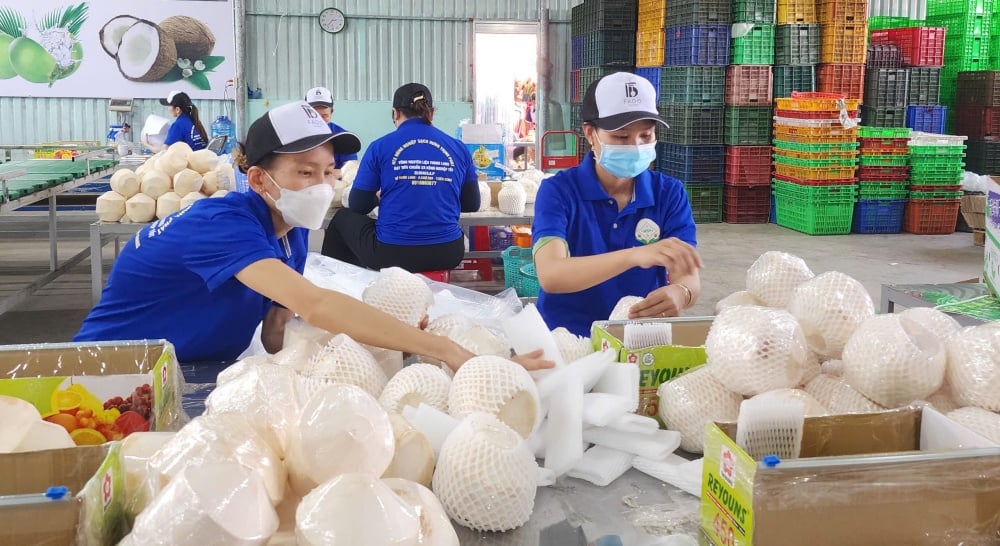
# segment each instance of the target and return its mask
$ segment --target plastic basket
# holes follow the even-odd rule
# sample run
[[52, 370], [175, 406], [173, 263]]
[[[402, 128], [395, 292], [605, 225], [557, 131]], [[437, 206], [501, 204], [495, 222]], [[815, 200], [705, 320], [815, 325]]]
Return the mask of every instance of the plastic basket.
[[[835, 121], [839, 122], [841, 111], [835, 111], [824, 112], [820, 111], [790, 110], [783, 110], [779, 109], [775, 111], [775, 117], [779, 118], [794, 119], [805, 119]], [[860, 110], [851, 110], [846, 112], [850, 118], [855, 119], [860, 117]]]
[[995, 4], [994, 0], [935, 0], [932, 2], [928, 2], [926, 12], [929, 17], [957, 15], [991, 13]]
[[860, 180], [868, 181], [889, 182], [908, 181], [910, 174], [910, 167], [879, 167], [863, 166], [858, 169], [857, 176]]
[[933, 67], [916, 67], [908, 69], [908, 98], [907, 105], [936, 105], [940, 104], [941, 72], [941, 68]]
[[770, 66], [729, 66], [726, 71], [725, 88], [725, 105], [730, 106], [761, 106], [770, 107], [772, 100], [772, 72]]
[[[957, 74], [956, 105], [961, 106], [1000, 107], [1000, 71], [959, 71]], [[942, 92], [946, 88], [942, 78]]]
[[947, 106], [909, 106], [906, 111], [906, 126], [915, 130], [932, 133], [945, 133], [945, 124], [947, 113]]
[[505, 279], [505, 288], [514, 288], [518, 295], [521, 296], [522, 287], [521, 274], [522, 268], [528, 265], [533, 265], [532, 249], [515, 246], [510, 246], [502, 252], [502, 257]]
[[860, 105], [860, 100], [847, 98], [842, 94], [825, 93], [821, 92], [809, 93], [800, 92], [798, 93], [793, 93], [791, 97], [776, 99], [777, 108], [784, 110], [819, 111], [823, 112], [838, 111], [842, 109], [853, 110], [858, 110]]
[[776, 19], [777, 24], [814, 24], [819, 23], [816, 0], [777, 0]]
[[637, 66], [648, 67], [659, 67], [665, 64], [665, 58], [666, 40], [664, 27], [647, 30], [639, 30], [636, 34], [636, 48], [635, 57]]
[[724, 111], [724, 141], [726, 145], [743, 146], [761, 146], [769, 144], [771, 139], [771, 108], [767, 106], [727, 106]]
[[792, 165], [785, 162], [793, 159], [785, 158], [780, 162], [777, 156], [775, 158], [774, 171], [778, 174], [805, 180], [833, 180], [854, 178], [856, 171], [856, 167], [850, 166], [812, 167]]
[[670, 105], [657, 107], [661, 117], [670, 127], [666, 128], [659, 123], [656, 130], [658, 141], [667, 143], [687, 145], [700, 145], [723, 144], [724, 139], [722, 118], [723, 114], [723, 107], [711, 107]]
[[817, 0], [820, 21], [824, 24], [857, 24], [866, 23], [868, 8], [868, 4], [867, 0]]
[[771, 176], [771, 149], [767, 146], [727, 146], [725, 150], [725, 182], [730, 185], [741, 186], [756, 186], [765, 185], [770, 186]]
[[886, 139], [876, 138], [859, 138], [861, 155], [909, 155], [908, 139], [894, 139], [890, 138]]
[[854, 151], [826, 151], [822, 152], [793, 150], [786, 148], [774, 147], [774, 156], [778, 157], [799, 159], [811, 161], [818, 160], [836, 160], [848, 163], [856, 164], [858, 159], [858, 152]]
[[906, 113], [906, 109], [901, 107], [874, 108], [866, 105], [862, 107], [862, 122], [865, 126], [880, 127], [902, 127], [905, 125]]
[[773, 173], [773, 180], [777, 180], [801, 186], [841, 186], [856, 185], [857, 178], [833, 179], [827, 179], [823, 180], [815, 179], [803, 179], [777, 173]]
[[858, 198], [864, 200], [875, 200], [904, 199], [908, 197], [908, 184], [905, 182], [874, 182], [862, 180], [858, 184]]
[[975, 173], [982, 175], [1000, 175], [1000, 141], [982, 141], [968, 143], [967, 164], [967, 169]]
[[944, 186], [940, 187], [928, 186], [909, 186], [909, 198], [913, 200], [926, 200], [949, 199], [960, 199], [962, 195], [961, 186]]
[[793, 92], [812, 92], [816, 90], [815, 66], [809, 65], [801, 65], [797, 66], [773, 66], [773, 76], [772, 93], [775, 98], [781, 98], [790, 97]]
[[820, 153], [834, 153], [855, 152], [859, 146], [858, 142], [835, 143], [807, 144], [779, 140], [775, 140], [773, 144], [775, 149], [780, 150], [787, 150], [799, 152]]
[[906, 232], [916, 234], [949, 234], [955, 231], [961, 201], [957, 199], [931, 199], [929, 200], [909, 200], [906, 205], [904, 217], [904, 228]]
[[694, 185], [686, 184], [685, 187], [692, 210], [693, 219], [697, 223], [717, 223], [722, 222], [723, 212], [723, 196], [724, 192], [723, 185]]
[[907, 17], [885, 16], [873, 16], [868, 18], [869, 27], [872, 31], [883, 29], [908, 27], [915, 26], [915, 21]]
[[901, 108], [907, 106], [909, 97], [908, 90], [908, 70], [899, 68], [895, 69], [882, 68], [878, 69], [869, 68], [866, 72], [864, 96], [864, 104], [869, 107], [882, 108]]
[[638, 31], [660, 30], [666, 27], [666, 0], [639, 0], [638, 4], [637, 19]]
[[610, 74], [624, 70], [622, 67], [602, 67], [585, 67], [580, 70], [580, 75], [581, 103], [583, 95], [592, 83], [599, 80], [605, 76]]
[[730, 0], [669, 0], [666, 16], [667, 27], [687, 25], [698, 25], [709, 24], [713, 25], [728, 24], [732, 22], [732, 6]]
[[866, 26], [862, 23], [853, 23], [849, 24], [824, 24], [822, 30], [822, 45], [820, 59], [820, 63], [849, 64], [864, 64], [867, 50], [867, 37]]
[[683, 105], [720, 106], [724, 104], [726, 78], [726, 67], [718, 66], [668, 66], [660, 69], [659, 100], [660, 105], [678, 104]]
[[875, 200], [863, 199], [856, 202], [852, 223], [852, 231], [856, 233], [869, 234], [883, 234], [898, 233], [902, 231], [903, 219], [907, 200], [905, 199]]
[[661, 142], [656, 144], [657, 154], [656, 165], [658, 171], [662, 172], [689, 184], [722, 184], [724, 173], [725, 159], [723, 146], [719, 145], [697, 146], [685, 146]]
[[727, 184], [724, 188], [724, 222], [729, 223], [767, 223], [770, 214], [771, 198], [771, 186], [769, 180], [768, 183], [757, 185], [733, 185]]
[[863, 99], [864, 85], [864, 64], [820, 64], [817, 73], [817, 89], [821, 92], [842, 94], [849, 98], [859, 101]]
[[[775, 180], [774, 184], [776, 219], [778, 225], [812, 235], [848, 234], [851, 230], [854, 207], [854, 186], [798, 186]], [[806, 190], [818, 190], [811, 194]]]
[[775, 138], [781, 140], [802, 143], [844, 143], [856, 141], [857, 128], [830, 127], [826, 128], [820, 127], [804, 127], [776, 124], [773, 130]]
[[570, 73], [570, 87], [571, 95], [570, 99], [571, 103], [582, 103], [584, 90], [581, 87], [581, 70], [572, 70]]
[[729, 64], [730, 52], [730, 25], [690, 25], [666, 28], [666, 53], [665, 64], [669, 66], [688, 66], [692, 65], [707, 66], [724, 66]]
[[897, 139], [908, 139], [911, 135], [911, 129], [898, 127], [897, 128], [879, 127], [861, 126], [858, 134], [860, 138]]
[[571, 41], [571, 70], [578, 70], [584, 66], [583, 62], [584, 54], [584, 37], [574, 37]]
[[635, 0], [602, 0], [598, 1], [585, 2], [582, 15], [583, 31], [580, 35], [599, 30], [607, 30], [636, 32], [637, 4]]
[[774, 33], [775, 25], [770, 24], [756, 23], [742, 35], [732, 37], [731, 63], [735, 65], [769, 65], [774, 64], [775, 43]]
[[1000, 108], [996, 107], [991, 108], [963, 106], [955, 108], [955, 116], [954, 133], [961, 135], [968, 136], [970, 140], [982, 141], [990, 137], [995, 138], [1000, 137]]
[[869, 155], [865, 154], [860, 156], [860, 166], [883, 167], [905, 166], [908, 165], [909, 158], [904, 155]]
[[866, 57], [866, 69], [891, 68], [898, 68], [902, 67], [902, 60], [900, 48], [893, 44], [872, 44], [870, 43], [867, 48]]
[[660, 97], [661, 79], [662, 75], [661, 74], [662, 69], [659, 67], [637, 67], [634, 71], [635, 74], [647, 80], [653, 85], [656, 96]]
[[960, 161], [965, 153], [966, 145], [962, 144], [934, 144], [912, 145], [909, 146], [912, 159], [912, 163], [917, 164], [934, 163], [953, 164]]
[[621, 66], [631, 68], [635, 63], [635, 39], [636, 35], [634, 31], [598, 30], [583, 36], [583, 66], [591, 67], [596, 66]]
[[820, 25], [814, 24], [794, 24], [792, 25], [779, 25], [775, 28], [774, 49], [774, 63], [782, 65], [814, 65], [819, 63], [822, 38]]
[[523, 298], [538, 297], [540, 288], [535, 265], [533, 263], [522, 266], [519, 272], [519, 282], [515, 287], [515, 291], [518, 296]]
[[902, 66], [906, 67], [923, 66], [939, 67], [944, 65], [946, 29], [941, 27], [910, 27], [885, 30], [873, 31], [870, 38], [872, 44], [893, 44], [900, 48]]
[[776, 4], [774, 0], [734, 0], [732, 3], [733, 22], [762, 23], [774, 24], [776, 21]]

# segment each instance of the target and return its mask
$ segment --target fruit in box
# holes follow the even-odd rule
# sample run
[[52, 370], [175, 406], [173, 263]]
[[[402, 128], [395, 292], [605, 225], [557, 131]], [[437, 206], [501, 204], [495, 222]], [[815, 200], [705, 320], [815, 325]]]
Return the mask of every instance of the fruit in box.
[[96, 445], [109, 441], [120, 440], [133, 432], [149, 431], [152, 411], [152, 388], [147, 384], [137, 387], [127, 398], [115, 397], [103, 402], [82, 385], [74, 384], [64, 389], [56, 389], [50, 397], [51, 411], [42, 415], [44, 420], [63, 427], [77, 445]]

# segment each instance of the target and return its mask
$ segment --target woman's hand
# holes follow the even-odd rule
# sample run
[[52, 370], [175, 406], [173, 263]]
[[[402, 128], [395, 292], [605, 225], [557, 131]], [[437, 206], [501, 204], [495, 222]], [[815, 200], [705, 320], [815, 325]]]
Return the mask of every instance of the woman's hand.
[[687, 295], [683, 288], [677, 285], [669, 285], [655, 290], [640, 302], [632, 306], [629, 311], [629, 319], [678, 317], [685, 306]]
[[552, 368], [556, 365], [553, 361], [544, 359], [542, 358], [544, 351], [539, 349], [522, 355], [516, 355], [511, 358], [511, 360], [519, 364], [527, 370], [532, 371]]
[[695, 248], [689, 244], [677, 238], [670, 238], [638, 247], [632, 248], [634, 265], [646, 269], [658, 266], [664, 267], [669, 271], [672, 278], [685, 276], [701, 268], [702, 264], [700, 257]]

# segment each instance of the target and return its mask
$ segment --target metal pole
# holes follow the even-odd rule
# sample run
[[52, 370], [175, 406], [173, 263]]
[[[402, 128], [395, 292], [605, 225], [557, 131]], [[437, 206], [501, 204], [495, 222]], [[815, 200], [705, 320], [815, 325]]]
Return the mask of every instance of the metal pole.
[[248, 125], [247, 114], [247, 83], [245, 79], [246, 53], [246, 0], [234, 0], [236, 63], [236, 73], [234, 79], [235, 106], [236, 114], [233, 121], [236, 125], [236, 131], [237, 139], [242, 141], [246, 134], [246, 129]]
[[49, 217], [50, 266], [50, 271], [55, 271], [58, 266], [57, 216], [56, 205], [56, 194], [51, 194], [48, 199]]
[[539, 0], [539, 24], [537, 70], [538, 75], [535, 105], [536, 110], [535, 115], [535, 168], [543, 171], [542, 160], [543, 149], [542, 142], [542, 136], [545, 130], [545, 122], [548, 109], [546, 105], [547, 95], [545, 90], [549, 83], [550, 76], [548, 68], [549, 64], [549, 17], [548, 0]]

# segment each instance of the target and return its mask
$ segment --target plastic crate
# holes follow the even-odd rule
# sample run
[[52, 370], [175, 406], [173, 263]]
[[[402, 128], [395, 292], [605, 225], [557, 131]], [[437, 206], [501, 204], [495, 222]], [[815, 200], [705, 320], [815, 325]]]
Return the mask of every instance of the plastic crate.
[[776, 21], [776, 4], [775, 0], [734, 0], [732, 3], [732, 22], [737, 23], [743, 22], [750, 23], [761, 23], [774, 24]]
[[[958, 71], [957, 76], [956, 98], [955, 105], [963, 106], [1000, 107], [1000, 71]], [[942, 75], [942, 93], [949, 87], [945, 85], [944, 75]]]
[[945, 133], [945, 123], [947, 112], [947, 106], [918, 106], [909, 106], [906, 110], [906, 118], [905, 122], [906, 126], [916, 131], [941, 134]]
[[[840, 116], [843, 111], [811, 111], [787, 110], [777, 109], [775, 112], [775, 118], [782, 118], [786, 120], [801, 120], [832, 121], [839, 120]], [[845, 110], [850, 118], [855, 119], [860, 118], [860, 110]]]
[[724, 66], [729, 64], [730, 52], [730, 25], [690, 25], [666, 28], [666, 45], [665, 66], [688, 66], [692, 65], [709, 66]]
[[583, 3], [575, 5], [571, 9], [571, 37], [574, 38], [581, 37], [585, 31], [584, 12], [584, 5]]
[[793, 92], [812, 92], [816, 89], [815, 66], [809, 65], [801, 65], [797, 66], [773, 66], [773, 76], [772, 93], [775, 98], [783, 98], [790, 97]]
[[584, 37], [576, 37], [571, 39], [571, 70], [578, 70], [584, 66], [583, 62], [584, 54]]
[[935, 187], [936, 186], [915, 186], [911, 185], [909, 188], [909, 198], [913, 200], [953, 199], [960, 199], [963, 193], [960, 185]]
[[661, 142], [656, 145], [657, 154], [656, 165], [657, 170], [678, 179], [687, 184], [723, 184], [725, 160], [723, 145], [696, 146], [685, 146]]
[[886, 16], [873, 16], [868, 18], [869, 29], [876, 30], [917, 26], [914, 20], [906, 17]]
[[866, 68], [870, 70], [880, 68], [898, 68], [902, 67], [902, 63], [901, 52], [898, 46], [891, 44], [870, 44], [867, 46], [866, 59]]
[[785, 157], [775, 154], [774, 172], [781, 175], [804, 180], [824, 181], [850, 179], [855, 177], [856, 165], [846, 165], [835, 163], [840, 160], [829, 160], [829, 166], [821, 166], [820, 160], [811, 161]]
[[970, 57], [960, 56], [951, 56], [945, 55], [945, 65], [963, 71], [984, 71], [988, 69], [990, 65], [989, 60], [987, 56]]
[[985, 140], [989, 138], [1000, 138], [1000, 108], [996, 107], [992, 108], [962, 106], [955, 109], [954, 134], [967, 136], [971, 140]]
[[635, 39], [636, 35], [634, 31], [616, 31], [602, 30], [589, 33], [583, 37], [583, 66], [591, 67], [598, 66], [621, 66], [632, 67], [635, 62]]
[[583, 19], [584, 30], [582, 34], [600, 30], [625, 31], [634, 33], [637, 28], [637, 0], [600, 0], [584, 2]]
[[855, 185], [835, 186], [801, 186], [775, 180], [774, 185], [776, 219], [778, 225], [812, 235], [847, 234], [851, 231], [855, 197]]
[[859, 139], [861, 154], [866, 155], [909, 155], [908, 139], [904, 138], [866, 138], [864, 137]]
[[883, 200], [862, 199], [856, 202], [852, 223], [852, 232], [864, 234], [882, 234], [899, 233], [902, 229], [904, 215], [906, 203], [906, 198], [899, 199]]
[[641, 30], [636, 33], [636, 50], [635, 54], [637, 66], [648, 67], [658, 67], [664, 65], [665, 59], [665, 29], [661, 28], [653, 30]]
[[864, 126], [859, 128], [859, 138], [900, 139], [907, 139], [908, 144], [912, 131], [908, 128], [893, 128], [871, 127]]
[[821, 24], [859, 24], [866, 23], [868, 12], [868, 0], [817, 0], [818, 13]]
[[835, 127], [829, 128], [802, 127], [779, 125], [774, 125], [773, 132], [775, 139], [793, 142], [814, 144], [831, 143], [843, 143], [856, 142], [857, 136], [857, 128], [839, 128]]
[[968, 170], [981, 175], [1000, 175], [1000, 141], [981, 141], [977, 142], [969, 142], [967, 153], [967, 168]]
[[582, 104], [578, 103], [572, 103], [570, 106], [570, 129], [579, 133], [582, 133], [582, 119], [581, 114]]
[[822, 43], [820, 59], [820, 63], [841, 64], [864, 64], [867, 47], [868, 36], [864, 24], [856, 24], [830, 25], [822, 25]]
[[892, 44], [900, 47], [902, 67], [924, 66], [939, 67], [944, 65], [946, 38], [947, 33], [945, 28], [939, 27], [911, 27], [876, 31], [872, 31], [870, 39], [872, 44]]
[[637, 14], [637, 27], [640, 32], [645, 31], [660, 30], [666, 27], [666, 0], [639, 0]]
[[870, 107], [866, 105], [862, 107], [862, 122], [865, 126], [882, 127], [904, 127], [906, 120], [906, 109], [901, 107], [880, 108]]
[[820, 160], [840, 160], [849, 161], [853, 165], [857, 164], [858, 158], [858, 153], [854, 151], [824, 151], [820, 152], [812, 151], [803, 151], [791, 149], [788, 147], [783, 147], [775, 146], [774, 151], [774, 156], [778, 157], [800, 159], [811, 161]]
[[838, 143], [807, 144], [780, 140], [775, 140], [773, 144], [775, 149], [812, 153], [855, 153], [860, 145], [856, 142]]
[[770, 66], [729, 66], [726, 71], [725, 88], [725, 106], [770, 106], [772, 102], [772, 72]]
[[722, 222], [724, 189], [723, 185], [695, 185], [685, 184], [685, 188], [691, 207], [694, 221], [699, 224], [704, 223], [718, 223]]
[[927, 3], [926, 13], [928, 17], [956, 15], [991, 13], [994, 5], [994, 0], [934, 0]]
[[936, 105], [940, 104], [941, 73], [941, 68], [935, 67], [914, 67], [907, 69], [908, 77], [908, 96], [907, 105]]
[[764, 146], [769, 144], [771, 140], [771, 108], [767, 106], [731, 106], [724, 109], [724, 143], [733, 146]]
[[770, 24], [756, 23], [741, 36], [733, 36], [732, 43], [731, 63], [735, 65], [769, 65], [774, 64], [775, 43], [775, 25]]
[[858, 185], [858, 195], [859, 199], [904, 199], [908, 197], [908, 185], [906, 181], [896, 182], [877, 182], [861, 180]]
[[967, 13], [955, 15], [928, 17], [928, 23], [934, 26], [941, 27], [945, 27], [950, 35], [955, 35], [988, 37], [990, 30], [990, 21], [992, 14], [988, 13]]
[[776, 9], [776, 20], [777, 24], [815, 24], [819, 23], [816, 0], [777, 0]]
[[505, 288], [514, 288], [520, 297], [523, 288], [521, 278], [521, 272], [522, 268], [528, 265], [533, 265], [532, 249], [515, 246], [511, 246], [502, 251], [502, 258], [504, 270], [504, 278]]
[[792, 25], [779, 25], [775, 28], [774, 47], [774, 63], [780, 65], [814, 65], [819, 63], [820, 53], [822, 42], [821, 27], [817, 24], [796, 24]]
[[739, 185], [725, 184], [724, 189], [724, 222], [734, 224], [745, 223], [767, 223], [770, 215], [771, 197], [771, 188], [770, 179], [763, 184], [753, 185]]
[[875, 155], [864, 154], [860, 156], [859, 165], [862, 167], [885, 167], [908, 166], [909, 158], [905, 155], [891, 155], [893, 154]]
[[770, 185], [771, 176], [771, 148], [767, 146], [727, 146], [725, 150], [725, 174], [724, 179], [727, 184], [738, 186], [749, 186]]
[[584, 91], [581, 86], [581, 70], [572, 70], [570, 73], [570, 103], [582, 103]]
[[836, 93], [812, 92], [796, 92], [790, 97], [775, 100], [778, 109], [787, 110], [818, 111], [824, 112], [837, 111], [842, 109], [857, 110], [860, 104], [859, 99], [852, 99], [842, 94]]
[[828, 179], [806, 179], [798, 178], [784, 174], [772, 173], [772, 180], [777, 180], [801, 186], [853, 186], [857, 184], [858, 178]]
[[984, 58], [989, 56], [989, 45], [990, 41], [988, 36], [968, 36], [957, 35], [950, 36], [945, 46], [944, 53], [945, 58]]
[[724, 104], [726, 74], [726, 67], [718, 66], [690, 66], [676, 67], [668, 66], [661, 69], [659, 104], [664, 105], [674, 104], [708, 106], [720, 106]]
[[961, 201], [956, 199], [945, 199], [933, 200], [909, 200], [906, 205], [904, 216], [904, 230], [909, 233], [918, 234], [949, 234], [955, 232]]
[[670, 0], [666, 14], [666, 23], [668, 27], [688, 25], [700, 25], [704, 24], [715, 25], [728, 24], [732, 22], [732, 6], [730, 0]]
[[666, 128], [657, 123], [657, 139], [661, 142], [686, 145], [712, 145], [723, 144], [723, 107], [714, 107], [669, 105], [657, 107], [661, 117], [670, 127]]
[[661, 77], [661, 68], [657, 67], [637, 67], [634, 71], [635, 74], [647, 80], [653, 85], [656, 96], [660, 97]]
[[908, 70], [900, 68], [883, 68], [875, 69], [869, 68], [866, 72], [864, 94], [864, 104], [869, 107], [882, 108], [901, 108], [908, 105]]
[[848, 99], [863, 100], [864, 82], [864, 64], [821, 64], [817, 72], [817, 88], [819, 92], [844, 94]]
[[580, 90], [581, 102], [586, 91], [590, 85], [607, 75], [624, 70], [622, 67], [585, 67], [580, 70]]

